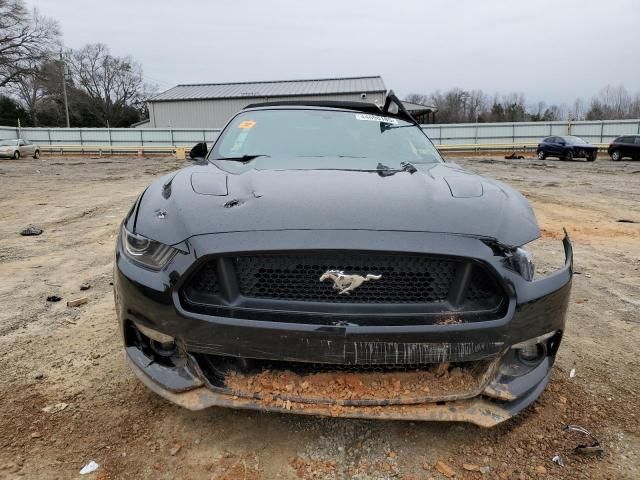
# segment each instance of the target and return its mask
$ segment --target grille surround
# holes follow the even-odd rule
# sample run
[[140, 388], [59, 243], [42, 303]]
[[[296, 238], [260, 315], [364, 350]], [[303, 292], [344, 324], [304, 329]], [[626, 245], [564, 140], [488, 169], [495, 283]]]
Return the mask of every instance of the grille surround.
[[[198, 266], [185, 280], [180, 288], [180, 297], [183, 308], [194, 313], [251, 320], [328, 325], [401, 325], [450, 324], [500, 319], [509, 305], [509, 298], [491, 270], [481, 262], [471, 258], [417, 253], [331, 250], [317, 251], [293, 251], [229, 254], [204, 258]], [[349, 295], [340, 295], [331, 281], [319, 282], [320, 275], [329, 269], [344, 270], [346, 274], [382, 274], [382, 279], [365, 283]], [[271, 276], [265, 278], [276, 287], [264, 290], [260, 269], [269, 270], [262, 261], [275, 259], [282, 264], [293, 266], [284, 275], [291, 283], [286, 286], [274, 281]], [[433, 289], [415, 293], [417, 275], [422, 267], [422, 282], [435, 282]], [[299, 264], [290, 261], [305, 256], [306, 265], [314, 266], [306, 273], [307, 277], [301, 282]], [[393, 265], [403, 267], [405, 275], [394, 274]], [[373, 262], [382, 259], [395, 263], [391, 266]], [[274, 271], [268, 274], [282, 276], [284, 270]], [[296, 290], [303, 282], [309, 287], [301, 291]], [[330, 262], [317, 260], [328, 257], [333, 258]], [[362, 268], [362, 272], [348, 269], [351, 267]], [[436, 268], [425, 271], [425, 265]], [[385, 277], [396, 282], [384, 282]], [[409, 292], [401, 291], [406, 286]]]

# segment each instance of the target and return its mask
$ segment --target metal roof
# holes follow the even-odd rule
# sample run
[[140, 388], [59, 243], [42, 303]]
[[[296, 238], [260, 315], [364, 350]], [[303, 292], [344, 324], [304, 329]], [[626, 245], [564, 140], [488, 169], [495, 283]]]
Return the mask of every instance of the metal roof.
[[413, 102], [403, 101], [402, 102], [406, 109], [410, 112], [434, 112], [439, 111], [437, 107], [433, 105], [427, 105]]
[[324, 95], [335, 94], [387, 92], [381, 76], [367, 76], [365, 77], [351, 77], [320, 79], [273, 81], [227, 83], [203, 84], [185, 84], [176, 86], [151, 98], [150, 102], [162, 101], [234, 98], [253, 98]]

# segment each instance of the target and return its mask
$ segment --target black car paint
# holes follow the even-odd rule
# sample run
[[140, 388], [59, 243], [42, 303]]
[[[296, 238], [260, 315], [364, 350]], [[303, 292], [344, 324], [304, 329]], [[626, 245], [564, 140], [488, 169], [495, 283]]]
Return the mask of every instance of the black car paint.
[[[191, 239], [189, 253], [176, 256], [167, 269], [159, 275], [149, 271], [139, 275], [139, 267], [118, 252], [116, 260], [116, 285], [121, 299], [122, 316], [131, 317], [149, 327], [181, 339], [191, 350], [222, 355], [328, 363], [356, 364], [354, 342], [377, 342], [396, 343], [402, 348], [421, 343], [454, 343], [462, 345], [474, 343], [483, 347], [463, 356], [468, 360], [499, 351], [510, 345], [555, 330], [563, 330], [572, 273], [572, 252], [567, 245], [567, 266], [555, 274], [534, 282], [527, 282], [516, 273], [504, 267], [502, 258], [493, 254], [490, 248], [477, 239], [438, 234], [385, 232], [370, 239], [367, 232], [345, 232], [333, 231], [317, 232], [291, 231], [285, 236], [278, 232], [260, 232], [250, 235], [239, 233], [201, 236]], [[374, 250], [386, 250], [456, 254], [474, 257], [501, 271], [501, 280], [509, 297], [509, 304], [505, 315], [493, 321], [464, 323], [456, 325], [438, 325], [426, 320], [423, 325], [380, 325], [358, 325], [356, 317], [349, 325], [314, 325], [306, 323], [261, 321], [243, 318], [240, 311], [229, 317], [195, 313], [185, 309], [179, 294], [182, 281], [211, 255], [211, 246], [214, 242], [217, 250], [233, 253], [290, 250], [300, 244], [311, 250], [340, 248], [356, 249], [366, 241]], [[382, 311], [369, 316], [387, 318], [388, 314]], [[423, 353], [416, 349], [413, 360], [417, 362]], [[452, 359], [459, 360], [458, 353], [452, 350]], [[424, 314], [424, 318], [440, 316]]]
[[[492, 355], [504, 355], [512, 345], [555, 330], [558, 342], [563, 332], [573, 269], [573, 253], [567, 236], [564, 241], [566, 264], [560, 270], [537, 281], [525, 281], [506, 261], [504, 251], [537, 238], [540, 232], [532, 210], [523, 196], [508, 186], [446, 164], [416, 165], [417, 173], [402, 172], [384, 177], [372, 172], [305, 170], [272, 171], [249, 168], [232, 174], [222, 161], [188, 167], [159, 179], [144, 191], [123, 223], [128, 230], [176, 247], [181, 252], [159, 273], [142, 268], [124, 255], [119, 241], [115, 256], [114, 286], [118, 318], [122, 329], [130, 321], [175, 337], [182, 351], [249, 358], [341, 364], [384, 363], [400, 357], [408, 363], [430, 361], [470, 361]], [[256, 312], [230, 305], [227, 314], [186, 308], [180, 293], [183, 283], [202, 263], [217, 255], [250, 252], [277, 252], [292, 250], [344, 250], [425, 253], [465, 257], [481, 263], [493, 271], [507, 294], [508, 304], [498, 319], [441, 326], [434, 321], [439, 314], [423, 314], [424, 324], [362, 322], [360, 317], [354, 316], [348, 321], [321, 325], [305, 323], [303, 312], [280, 312], [291, 317], [284, 321], [254, 319]], [[548, 380], [555, 355], [555, 349], [536, 370], [523, 377], [500, 376], [500, 387], [514, 398], [503, 406], [513, 415], [536, 399]], [[172, 369], [151, 367], [155, 363], [127, 348], [129, 359], [164, 392], [200, 387], [197, 365]], [[389, 312], [382, 309], [369, 317], [390, 318]]]
[[[319, 170], [256, 170], [249, 167], [241, 175], [226, 172], [222, 161], [215, 161], [208, 165], [188, 167], [155, 182], [146, 190], [138, 210], [135, 232], [171, 246], [193, 236], [214, 233], [300, 230], [345, 230], [437, 232], [492, 238], [505, 245], [519, 246], [539, 237], [539, 229], [531, 207], [521, 194], [503, 184], [442, 163], [421, 165], [416, 163], [417, 173], [400, 172], [390, 176], [381, 176], [374, 172]], [[237, 200], [236, 208], [224, 208], [230, 200]], [[166, 195], [164, 185], [171, 181], [171, 195]], [[167, 212], [163, 219], [157, 215], [159, 209]]]
[[626, 135], [615, 138], [610, 144], [607, 151], [608, 151], [609, 156], [613, 158], [615, 152], [619, 152], [619, 158], [617, 159], [630, 158], [636, 160], [640, 159], [640, 135]]
[[575, 158], [585, 158], [588, 160], [595, 160], [598, 148], [587, 143], [583, 144], [573, 144], [566, 141], [560, 136], [552, 136], [543, 139], [538, 145], [536, 151], [539, 156], [541, 153], [546, 157], [556, 157], [560, 159]]

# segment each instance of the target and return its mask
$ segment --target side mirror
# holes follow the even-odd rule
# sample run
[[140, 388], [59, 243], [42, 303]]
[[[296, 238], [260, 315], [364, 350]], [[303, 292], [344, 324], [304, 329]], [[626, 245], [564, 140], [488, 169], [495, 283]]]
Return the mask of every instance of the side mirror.
[[205, 158], [208, 152], [208, 148], [206, 143], [202, 142], [197, 144], [190, 150], [190, 156], [192, 160], [201, 159]]

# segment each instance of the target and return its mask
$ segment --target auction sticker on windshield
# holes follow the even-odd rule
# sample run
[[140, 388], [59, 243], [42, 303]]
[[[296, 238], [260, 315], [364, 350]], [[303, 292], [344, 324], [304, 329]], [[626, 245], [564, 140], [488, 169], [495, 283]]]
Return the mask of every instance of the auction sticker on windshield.
[[355, 116], [357, 120], [370, 121], [380, 122], [394, 124], [398, 124], [398, 121], [395, 119], [390, 117], [386, 117], [370, 114], [356, 114]]
[[256, 122], [252, 120], [248, 120], [241, 122], [238, 126], [238, 128], [245, 129], [249, 129], [253, 128], [256, 124]]

